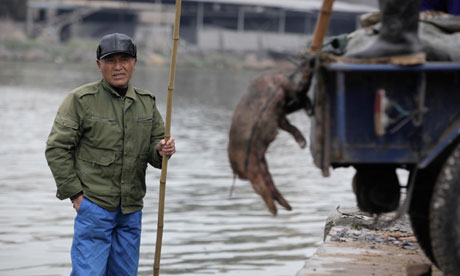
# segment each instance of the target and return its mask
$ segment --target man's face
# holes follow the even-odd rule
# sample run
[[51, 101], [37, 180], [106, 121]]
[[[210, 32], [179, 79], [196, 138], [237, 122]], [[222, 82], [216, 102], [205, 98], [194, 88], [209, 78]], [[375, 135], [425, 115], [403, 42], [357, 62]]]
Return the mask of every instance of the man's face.
[[103, 59], [97, 61], [98, 68], [104, 80], [108, 82], [112, 87], [122, 88], [126, 88], [135, 68], [137, 61], [137, 59], [127, 54], [121, 53], [116, 53], [118, 54], [113, 54], [103, 58]]

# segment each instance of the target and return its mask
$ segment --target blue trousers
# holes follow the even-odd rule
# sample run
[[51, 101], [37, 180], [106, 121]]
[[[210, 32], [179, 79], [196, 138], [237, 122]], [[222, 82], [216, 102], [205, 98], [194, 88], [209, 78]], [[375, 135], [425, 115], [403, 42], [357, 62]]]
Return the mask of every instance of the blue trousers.
[[130, 214], [122, 214], [120, 208], [112, 212], [106, 210], [100, 207], [89, 200], [84, 198], [80, 206], [74, 225], [74, 235], [71, 252], [72, 268], [71, 276], [136, 276], [138, 268], [140, 243], [141, 225], [142, 211], [138, 211]]

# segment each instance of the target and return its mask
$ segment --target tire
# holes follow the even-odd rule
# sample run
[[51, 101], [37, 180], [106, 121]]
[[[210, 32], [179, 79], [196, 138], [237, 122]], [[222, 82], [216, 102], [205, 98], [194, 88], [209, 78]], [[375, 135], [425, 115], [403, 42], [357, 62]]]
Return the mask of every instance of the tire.
[[395, 171], [395, 168], [383, 165], [381, 166], [370, 165], [366, 166], [361, 165], [356, 167], [356, 172], [353, 178], [352, 183], [353, 190], [356, 196], [358, 208], [362, 211], [374, 214], [378, 214], [390, 212], [396, 210], [398, 207], [400, 199], [400, 186], [398, 178]]
[[[409, 209], [409, 218], [411, 226], [417, 241], [427, 257], [431, 260], [432, 263], [436, 265], [437, 263], [433, 254], [432, 250], [430, 232], [430, 221], [429, 216], [430, 202], [434, 184], [438, 174], [436, 171], [426, 169], [418, 171], [417, 176]], [[413, 175], [411, 172], [410, 179]]]
[[434, 188], [433, 195], [430, 205], [430, 231], [433, 253], [441, 270], [442, 270], [445, 276], [459, 275], [460, 271], [460, 146], [457, 146], [451, 154], [443, 166]]

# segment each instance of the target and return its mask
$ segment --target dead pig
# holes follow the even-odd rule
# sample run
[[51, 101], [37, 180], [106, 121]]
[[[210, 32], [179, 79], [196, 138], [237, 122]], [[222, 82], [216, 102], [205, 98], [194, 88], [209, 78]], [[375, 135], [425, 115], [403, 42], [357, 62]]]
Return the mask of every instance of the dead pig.
[[307, 97], [305, 93], [300, 93], [297, 84], [278, 72], [265, 72], [252, 81], [247, 91], [241, 98], [235, 110], [229, 135], [228, 153], [230, 164], [235, 175], [242, 179], [248, 179], [257, 193], [261, 196], [272, 214], [276, 216], [277, 210], [274, 200], [290, 211], [291, 207], [274, 185], [265, 157], [268, 146], [276, 137], [279, 128], [291, 133], [302, 149], [306, 147], [306, 140], [299, 130], [288, 121], [286, 115], [302, 108], [307, 108]]

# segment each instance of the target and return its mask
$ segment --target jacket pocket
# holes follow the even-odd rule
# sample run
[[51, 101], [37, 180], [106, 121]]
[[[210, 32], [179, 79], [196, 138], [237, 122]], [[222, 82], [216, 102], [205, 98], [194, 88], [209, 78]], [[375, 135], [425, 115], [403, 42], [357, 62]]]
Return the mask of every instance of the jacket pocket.
[[95, 116], [93, 116], [92, 115], [91, 120], [96, 121], [100, 121], [110, 123], [115, 123], [116, 121], [115, 119], [107, 118], [103, 118]]
[[95, 115], [85, 117], [84, 128], [86, 138], [91, 141], [91, 145], [97, 148], [111, 148], [115, 146], [119, 141], [120, 137], [122, 137], [122, 133], [123, 129], [117, 120], [110, 116], [99, 116]]
[[65, 127], [75, 129], [73, 130], [77, 130], [78, 128], [78, 123], [77, 123], [70, 119], [63, 117], [62, 116], [58, 114], [55, 119], [55, 122]]
[[139, 123], [149, 123], [153, 122], [153, 117], [147, 117], [145, 118], [140, 118], [136, 121]]
[[136, 122], [136, 139], [137, 139], [136, 143], [142, 147], [139, 148], [139, 152], [147, 152], [150, 146], [151, 140], [151, 136], [152, 128], [154, 120], [153, 116], [145, 116], [146, 114], [143, 116], [139, 116]]
[[113, 174], [113, 166], [111, 166], [115, 161], [116, 157], [116, 153], [114, 151], [105, 149], [94, 148], [84, 144], [81, 144], [78, 150], [76, 155], [77, 159], [77, 170], [78, 174], [81, 179], [94, 179], [100, 177], [111, 177]]

